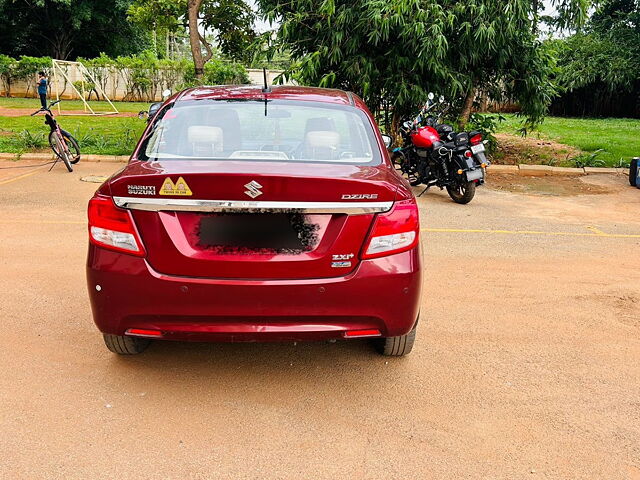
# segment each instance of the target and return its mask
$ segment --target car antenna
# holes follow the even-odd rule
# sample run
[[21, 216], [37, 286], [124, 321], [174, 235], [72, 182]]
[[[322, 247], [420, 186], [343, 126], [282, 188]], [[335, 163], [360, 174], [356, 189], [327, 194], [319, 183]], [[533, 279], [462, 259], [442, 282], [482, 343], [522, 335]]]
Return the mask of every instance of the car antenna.
[[263, 67], [263, 72], [264, 86], [262, 90], [262, 93], [271, 93], [271, 89], [267, 82], [267, 76], [266, 67]]
[[[264, 86], [262, 89], [262, 93], [266, 94], [267, 93], [271, 93], [271, 89], [267, 82], [267, 78], [266, 67], [263, 67], [263, 72]], [[265, 105], [265, 114], [264, 112], [265, 118], [267, 115], [267, 103], [268, 101], [266, 95], [264, 99]]]

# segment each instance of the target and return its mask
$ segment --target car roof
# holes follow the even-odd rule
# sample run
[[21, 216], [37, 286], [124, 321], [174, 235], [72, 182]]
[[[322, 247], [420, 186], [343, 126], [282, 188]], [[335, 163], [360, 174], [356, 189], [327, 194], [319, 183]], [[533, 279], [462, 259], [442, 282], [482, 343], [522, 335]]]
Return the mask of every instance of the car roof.
[[308, 101], [355, 106], [356, 102], [360, 104], [361, 100], [351, 93], [336, 89], [296, 86], [271, 86], [269, 92], [263, 92], [262, 86], [254, 85], [222, 85], [220, 86], [202, 86], [187, 89], [177, 94], [174, 98], [175, 102], [203, 99], [246, 99], [250, 100], [278, 99]]

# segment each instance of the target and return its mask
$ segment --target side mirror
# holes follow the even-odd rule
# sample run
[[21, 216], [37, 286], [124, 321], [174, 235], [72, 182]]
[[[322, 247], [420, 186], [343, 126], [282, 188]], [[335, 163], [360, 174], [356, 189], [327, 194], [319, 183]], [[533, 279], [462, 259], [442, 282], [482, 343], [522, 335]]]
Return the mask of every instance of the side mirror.
[[162, 102], [155, 102], [150, 105], [148, 112], [148, 119], [146, 120], [150, 121], [153, 118], [160, 108], [162, 106]]
[[429, 100], [433, 100], [435, 97], [434, 93], [433, 92], [429, 92], [428, 97]]
[[384, 134], [381, 135], [386, 148], [388, 148], [392, 145], [393, 141], [392, 137], [388, 135]]
[[172, 91], [170, 89], [166, 89], [162, 92], [162, 96], [164, 100], [165, 99], [172, 95]]
[[439, 102], [442, 103], [444, 103], [445, 99], [445, 98], [442, 94], [439, 98]]

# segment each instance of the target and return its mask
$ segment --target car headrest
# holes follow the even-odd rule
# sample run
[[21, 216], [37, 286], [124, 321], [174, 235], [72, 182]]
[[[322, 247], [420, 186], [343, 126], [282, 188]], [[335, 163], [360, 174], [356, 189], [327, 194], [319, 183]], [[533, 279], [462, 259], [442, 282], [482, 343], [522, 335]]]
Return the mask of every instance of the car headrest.
[[335, 125], [333, 119], [325, 117], [314, 117], [307, 120], [305, 127], [305, 133], [312, 131], [336, 131]]
[[305, 143], [308, 148], [324, 148], [337, 149], [340, 142], [340, 136], [336, 131], [320, 130], [308, 131], [305, 138]]
[[189, 126], [187, 132], [188, 142], [192, 145], [194, 154], [201, 154], [205, 155], [212, 154], [223, 150], [223, 132], [221, 128], [209, 126], [196, 125], [194, 126]]

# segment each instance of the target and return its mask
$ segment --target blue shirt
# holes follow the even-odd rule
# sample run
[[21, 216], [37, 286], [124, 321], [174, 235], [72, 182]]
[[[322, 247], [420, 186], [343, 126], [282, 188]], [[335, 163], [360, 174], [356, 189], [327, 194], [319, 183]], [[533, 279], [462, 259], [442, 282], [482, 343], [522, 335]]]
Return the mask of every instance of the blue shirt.
[[38, 94], [47, 94], [47, 81], [45, 78], [41, 78], [38, 83]]

